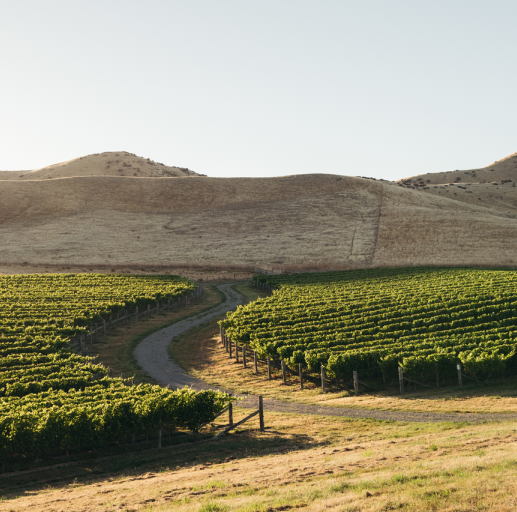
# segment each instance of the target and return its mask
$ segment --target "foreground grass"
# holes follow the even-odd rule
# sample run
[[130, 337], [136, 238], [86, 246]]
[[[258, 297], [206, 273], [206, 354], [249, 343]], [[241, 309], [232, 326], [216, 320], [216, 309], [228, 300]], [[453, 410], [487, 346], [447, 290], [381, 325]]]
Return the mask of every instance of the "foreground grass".
[[[353, 511], [419, 510], [515, 510], [517, 495], [514, 483], [517, 476], [517, 424], [509, 422], [472, 425], [447, 423], [418, 424], [283, 414], [266, 411], [266, 432], [259, 433], [256, 422], [220, 440], [186, 443], [170, 448], [148, 450], [103, 460], [92, 460], [64, 468], [49, 469], [44, 472], [0, 478], [0, 510], [73, 510], [220, 511], [274, 511], [302, 508], [309, 510]], [[235, 420], [250, 412], [236, 408]]]

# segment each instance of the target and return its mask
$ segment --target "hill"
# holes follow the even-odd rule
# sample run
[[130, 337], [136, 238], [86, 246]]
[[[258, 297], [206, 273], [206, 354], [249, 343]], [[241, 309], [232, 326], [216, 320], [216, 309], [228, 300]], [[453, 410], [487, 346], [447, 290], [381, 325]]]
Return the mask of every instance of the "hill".
[[172, 167], [126, 152], [108, 152], [90, 155], [30, 171], [0, 171], [0, 180], [37, 180], [84, 176], [110, 176], [169, 177], [200, 176], [196, 173], [186, 168]]
[[410, 185], [420, 187], [439, 184], [466, 183], [484, 183], [513, 181], [517, 181], [517, 153], [514, 153], [483, 168], [467, 170], [459, 170], [436, 173], [430, 173], [418, 175], [400, 180], [397, 182], [408, 186]]
[[515, 213], [484, 200], [478, 202], [461, 200], [466, 194], [449, 197], [414, 188], [407, 188], [394, 183], [344, 176], [314, 174], [272, 178], [216, 178], [187, 176], [180, 179], [164, 177], [106, 176], [78, 176], [38, 180], [14, 179], [3, 181], [0, 190], [0, 264], [38, 263], [53, 264], [103, 264], [107, 265], [189, 263], [204, 265], [233, 264], [285, 268], [300, 266], [331, 268], [413, 265], [516, 265], [517, 222]]
[[514, 214], [517, 214], [517, 152], [484, 168], [460, 171], [459, 170], [442, 173], [429, 173], [402, 179], [397, 182], [402, 188], [424, 191], [429, 194], [445, 197], [467, 203], [486, 207]]

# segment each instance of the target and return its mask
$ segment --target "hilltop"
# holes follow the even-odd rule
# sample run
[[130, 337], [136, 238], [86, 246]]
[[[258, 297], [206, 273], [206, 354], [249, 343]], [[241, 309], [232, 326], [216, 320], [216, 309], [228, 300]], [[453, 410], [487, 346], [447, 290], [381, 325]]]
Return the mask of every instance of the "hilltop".
[[444, 172], [422, 174], [400, 180], [398, 182], [406, 185], [423, 186], [439, 184], [466, 183], [482, 183], [501, 182], [507, 180], [511, 181], [517, 179], [517, 153], [512, 154], [485, 167], [476, 169], [464, 170], [459, 170]]
[[482, 206], [510, 213], [517, 213], [517, 152], [483, 168], [467, 170], [459, 170], [440, 173], [429, 173], [402, 179], [396, 183], [405, 188], [424, 191], [430, 194], [448, 198], [466, 203]]
[[188, 168], [172, 167], [156, 162], [148, 158], [139, 157], [131, 153], [122, 151], [120, 152], [108, 152], [89, 155], [30, 171], [0, 171], [0, 180], [37, 180], [63, 178], [83, 176], [117, 176], [148, 177], [172, 177], [201, 176]]

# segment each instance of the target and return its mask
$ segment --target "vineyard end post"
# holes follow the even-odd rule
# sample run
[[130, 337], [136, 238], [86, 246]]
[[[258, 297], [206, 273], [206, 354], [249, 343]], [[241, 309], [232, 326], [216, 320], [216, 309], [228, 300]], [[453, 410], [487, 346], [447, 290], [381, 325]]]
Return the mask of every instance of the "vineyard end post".
[[260, 431], [264, 431], [264, 423], [263, 404], [263, 396], [261, 395], [259, 395], [259, 415], [260, 427]]
[[457, 365], [458, 379], [458, 384], [461, 389], [462, 387], [462, 379], [461, 368], [461, 364], [459, 364]]
[[228, 410], [229, 414], [229, 426], [233, 426], [233, 404], [231, 403], [230, 402]]
[[238, 343], [239, 342], [235, 341], [235, 355], [236, 363], [239, 363], [239, 358]]
[[246, 368], [247, 368], [246, 351], [246, 347], [247, 346], [243, 345], [242, 353], [243, 363], [243, 367]]
[[254, 351], [254, 369], [256, 376], [258, 373], [258, 359], [256, 351]]
[[398, 369], [399, 376], [400, 394], [404, 394], [404, 385], [403, 370], [401, 366], [399, 366]]
[[357, 371], [353, 371], [354, 392], [354, 393], [356, 397], [357, 396], [359, 395], [359, 386], [358, 375]]
[[272, 379], [271, 364], [271, 360], [269, 354], [267, 357], [268, 379], [270, 380]]
[[321, 364], [321, 385], [322, 393], [326, 393], [325, 380], [326, 376], [325, 373], [325, 369], [323, 364]]
[[286, 375], [286, 365], [284, 360], [281, 360], [281, 368], [282, 374], [283, 384], [287, 384]]

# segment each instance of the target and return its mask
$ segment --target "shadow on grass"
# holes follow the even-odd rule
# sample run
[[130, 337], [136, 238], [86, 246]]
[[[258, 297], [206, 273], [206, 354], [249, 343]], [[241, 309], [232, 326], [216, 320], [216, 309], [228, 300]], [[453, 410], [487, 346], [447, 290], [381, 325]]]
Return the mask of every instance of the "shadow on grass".
[[[136, 479], [150, 473], [158, 473], [196, 466], [201, 467], [219, 464], [252, 456], [264, 456], [297, 450], [312, 448], [327, 444], [325, 440], [317, 440], [306, 434], [292, 434], [288, 436], [280, 431], [266, 428], [262, 433], [255, 430], [243, 429], [214, 440], [214, 431], [207, 434], [190, 435], [185, 433], [174, 434], [171, 439], [173, 444], [169, 444], [167, 433], [163, 439], [163, 449], [153, 448], [145, 449], [145, 442], [130, 446], [130, 451], [109, 457], [103, 456], [104, 450], [98, 452], [99, 457], [94, 459], [90, 452], [81, 454], [87, 459], [56, 467], [48, 467], [16, 474], [5, 473], [0, 480], [0, 494], [3, 500], [13, 499], [28, 493], [34, 493], [55, 488], [94, 484], [108, 480]], [[119, 449], [125, 450], [122, 445]]]

